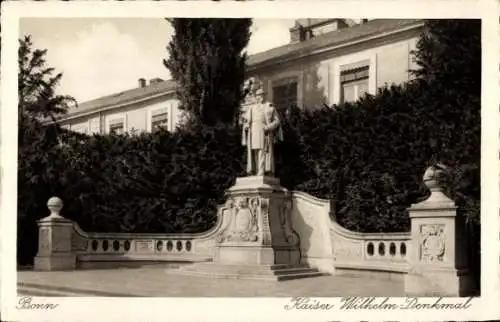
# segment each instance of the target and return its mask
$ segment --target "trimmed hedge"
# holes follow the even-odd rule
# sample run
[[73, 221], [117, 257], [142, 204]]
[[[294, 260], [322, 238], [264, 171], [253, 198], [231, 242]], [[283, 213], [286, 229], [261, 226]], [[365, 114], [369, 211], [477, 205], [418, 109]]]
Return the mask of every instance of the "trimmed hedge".
[[46, 203], [51, 196], [60, 196], [65, 203], [62, 214], [79, 223], [84, 230], [91, 231], [124, 232], [198, 232], [208, 230], [216, 221], [216, 208], [225, 198], [225, 189], [232, 185], [235, 177], [243, 173], [243, 149], [240, 145], [240, 136], [235, 129], [223, 127], [201, 127], [173, 133], [165, 131], [134, 136], [104, 136], [98, 135], [87, 137], [71, 133], [63, 133], [64, 147], [58, 144], [56, 127], [38, 128], [39, 136], [30, 135], [26, 131], [21, 134], [23, 147], [20, 148], [19, 181], [19, 209], [18, 242], [20, 262], [27, 263], [35, 255], [37, 235], [36, 220], [48, 215]]
[[[63, 132], [64, 147], [57, 144], [58, 133], [54, 127], [38, 128], [42, 136], [24, 134], [20, 151], [19, 193], [19, 210], [27, 219], [21, 226], [47, 215], [46, 200], [55, 194], [65, 200], [64, 215], [78, 222], [86, 231], [131, 232], [200, 232], [208, 229], [214, 224], [217, 205], [224, 201], [226, 189], [234, 183], [234, 178], [244, 174], [244, 155], [239, 129], [225, 126], [211, 127], [199, 126], [171, 133], [166, 131], [136, 135], [86, 136]], [[404, 231], [410, 227], [406, 208], [427, 192], [421, 182], [422, 175], [433, 156], [426, 133], [430, 124], [422, 122], [419, 103], [422, 89], [418, 84], [383, 88], [376, 97], [368, 95], [355, 104], [348, 104], [315, 110], [288, 109], [283, 116], [285, 140], [277, 146], [277, 175], [285, 187], [310, 193], [319, 197], [335, 199], [337, 219], [346, 228], [363, 232]], [[462, 184], [462, 205], [466, 212], [478, 212], [477, 200], [470, 197], [471, 181], [463, 181], [464, 176], [479, 175], [476, 171], [470, 171], [461, 176], [449, 176], [456, 181], [447, 183], [451, 192], [458, 191], [453, 184]], [[21, 232], [20, 239], [25, 239], [28, 234]], [[31, 227], [28, 236], [37, 229]]]
[[286, 186], [305, 191], [319, 197], [335, 199], [337, 219], [345, 228], [364, 232], [403, 231], [409, 229], [409, 220], [406, 208], [419, 199], [425, 192], [421, 179], [430, 158], [429, 154], [417, 137], [424, 129], [414, 112], [414, 108], [420, 93], [417, 87], [404, 85], [381, 89], [376, 97], [368, 95], [354, 104], [345, 104], [317, 110], [304, 110], [293, 109], [287, 112], [285, 130], [286, 140], [279, 149], [282, 167], [278, 168], [280, 177]]
[[[285, 187], [310, 193], [316, 196], [335, 200], [337, 220], [346, 228], [360, 232], [404, 231], [410, 228], [406, 208], [428, 193], [421, 180], [427, 166], [438, 161], [450, 167], [441, 180], [447, 193], [457, 203], [459, 214], [467, 219], [468, 249], [472, 269], [479, 277], [480, 207], [480, 21], [427, 21], [430, 33], [419, 42], [417, 55], [422, 67], [418, 80], [406, 85], [383, 88], [374, 96], [367, 95], [358, 102], [312, 110], [288, 109], [282, 114], [285, 140], [277, 146], [277, 175]], [[62, 130], [55, 126], [44, 127], [35, 122], [20, 125], [18, 220], [18, 259], [21, 264], [31, 262], [35, 254], [38, 235], [36, 220], [47, 215], [46, 201], [52, 196], [60, 196], [65, 202], [64, 215], [76, 221], [87, 231], [132, 232], [197, 232], [209, 229], [215, 221], [217, 204], [223, 203], [225, 190], [234, 183], [234, 178], [244, 173], [244, 150], [240, 145], [240, 131], [236, 128], [220, 126], [210, 127], [196, 126], [173, 133], [163, 132], [133, 136], [84, 136]], [[59, 137], [66, 143], [62, 148], [58, 143]], [[462, 43], [459, 47], [455, 39], [460, 39]]]
[[224, 191], [232, 184], [234, 179], [242, 170], [242, 150], [236, 130], [223, 127], [210, 128], [201, 127], [188, 131], [180, 131], [174, 134], [165, 131], [134, 136], [91, 136], [84, 140], [71, 140], [69, 146], [61, 151], [63, 157], [66, 161], [67, 167], [57, 183], [56, 194], [67, 202], [66, 215], [80, 223], [83, 229], [114, 232], [197, 232], [209, 229], [215, 221], [216, 206], [224, 201]]
[[[42, 137], [31, 163], [22, 166], [32, 172], [20, 172], [20, 178], [30, 178], [30, 189], [22, 195], [21, 204], [30, 205], [24, 212], [40, 211], [46, 213], [45, 202], [52, 195], [60, 196], [66, 202], [65, 213], [87, 230], [139, 232], [194, 232], [206, 230], [214, 223], [216, 206], [223, 202], [225, 191], [243, 171], [244, 150], [240, 145], [240, 129], [225, 126], [213, 127], [199, 127], [171, 133], [164, 131], [133, 136], [65, 136], [66, 147], [50, 146], [49, 139]], [[305, 191], [319, 197], [335, 199], [337, 218], [346, 228], [358, 231], [401, 231], [410, 228], [406, 209], [426, 192], [420, 179], [433, 156], [425, 136], [427, 124], [420, 119], [418, 100], [421, 95], [419, 86], [394, 86], [381, 90], [376, 97], [368, 96], [356, 103], [315, 110], [288, 109], [283, 118], [285, 141], [277, 145], [277, 175], [286, 188]], [[477, 205], [466, 197], [463, 204], [474, 210]], [[471, 173], [452, 177], [459, 185], [463, 177]]]

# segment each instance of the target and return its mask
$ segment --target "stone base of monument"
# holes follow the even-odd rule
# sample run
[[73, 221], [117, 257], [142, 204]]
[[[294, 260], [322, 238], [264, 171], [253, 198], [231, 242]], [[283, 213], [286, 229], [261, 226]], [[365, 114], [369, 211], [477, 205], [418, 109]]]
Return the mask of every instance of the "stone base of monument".
[[280, 186], [279, 179], [265, 176], [251, 176], [237, 179], [235, 185], [228, 189], [228, 198], [226, 204], [219, 209], [219, 214], [222, 218], [223, 222], [221, 230], [216, 238], [214, 262], [195, 264], [181, 267], [177, 273], [218, 278], [281, 280], [320, 276], [324, 274], [315, 269], [301, 263], [300, 244], [299, 236], [293, 229], [291, 222], [291, 195], [286, 189]]
[[427, 296], [432, 297], [436, 296], [455, 297], [466, 296], [470, 294], [475, 287], [471, 276], [467, 270], [459, 270], [449, 268], [451, 269], [441, 269], [411, 270], [407, 275], [405, 279], [405, 294], [408, 296]]

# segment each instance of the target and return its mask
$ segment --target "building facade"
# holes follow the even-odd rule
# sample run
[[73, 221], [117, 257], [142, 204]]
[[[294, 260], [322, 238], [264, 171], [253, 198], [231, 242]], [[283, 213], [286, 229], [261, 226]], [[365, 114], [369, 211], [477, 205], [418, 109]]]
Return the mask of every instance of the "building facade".
[[[357, 100], [366, 93], [376, 94], [378, 88], [392, 84], [401, 84], [411, 79], [410, 70], [416, 68], [410, 52], [415, 49], [423, 24], [423, 20], [381, 19], [354, 21], [347, 19], [298, 19], [290, 30], [290, 40], [289, 44], [249, 56], [247, 63], [247, 76], [259, 79], [263, 84], [267, 98], [280, 108], [294, 104], [301, 108], [316, 108], [322, 106]], [[161, 126], [173, 131], [182, 118], [175, 95], [175, 82], [169, 80], [153, 79], [148, 82], [144, 79], [139, 79], [137, 88], [112, 95], [81, 103], [78, 107], [70, 109], [60, 122], [66, 128], [83, 133], [97, 133], [151, 131]]]

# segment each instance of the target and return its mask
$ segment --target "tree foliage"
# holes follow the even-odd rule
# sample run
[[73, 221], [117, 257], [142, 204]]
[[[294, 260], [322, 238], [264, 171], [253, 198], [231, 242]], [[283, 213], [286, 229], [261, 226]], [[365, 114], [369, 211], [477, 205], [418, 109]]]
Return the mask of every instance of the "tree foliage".
[[415, 53], [416, 61], [420, 68], [414, 72], [418, 79], [418, 84], [422, 87], [421, 106], [419, 110], [421, 122], [425, 123], [429, 146], [435, 159], [448, 167], [441, 181], [445, 185], [447, 192], [457, 203], [459, 216], [466, 218], [467, 251], [471, 270], [478, 286], [480, 281], [480, 197], [481, 193], [480, 166], [481, 128], [481, 20], [427, 20], [425, 30], [418, 43]]
[[[285, 139], [277, 148], [277, 174], [285, 188], [305, 191], [319, 197], [334, 198], [337, 218], [345, 228], [365, 232], [398, 231], [409, 230], [409, 220], [406, 208], [426, 194], [421, 178], [427, 166], [438, 161], [448, 166], [449, 170], [443, 180], [449, 194], [457, 203], [459, 212], [475, 224], [479, 223], [480, 103], [480, 25], [475, 20], [426, 21], [424, 35], [418, 43], [416, 57], [419, 70], [415, 71], [416, 80], [409, 83], [380, 89], [377, 95], [367, 95], [357, 102], [313, 110], [290, 108], [283, 118]], [[101, 231], [174, 232], [207, 230], [214, 221], [216, 205], [223, 201], [225, 189], [231, 185], [235, 177], [243, 173], [243, 150], [240, 144], [240, 131], [231, 126], [198, 126], [173, 133], [161, 132], [136, 136], [105, 136], [79, 137], [66, 133], [66, 147], [52, 149], [55, 134], [48, 127], [36, 145], [30, 145], [34, 157], [25, 159], [21, 197], [27, 207], [24, 211], [35, 217], [46, 213], [45, 202], [51, 195], [58, 195], [66, 201], [65, 214], [78, 222], [87, 230]], [[205, 115], [200, 108], [197, 115]]]
[[414, 71], [422, 94], [418, 111], [420, 120], [425, 126], [428, 148], [432, 150], [432, 154], [435, 159], [449, 167], [443, 180], [446, 184], [449, 192], [461, 207], [468, 219], [478, 223], [479, 219], [480, 185], [481, 112], [481, 20], [426, 20], [426, 28], [419, 41], [415, 52], [416, 62], [420, 68]]
[[243, 51], [248, 44], [250, 36], [251, 19], [224, 19], [176, 18], [169, 20], [174, 29], [175, 33], [167, 49], [169, 56], [164, 61], [165, 67], [169, 69], [173, 78], [178, 84], [177, 94], [180, 101], [180, 108], [184, 110], [191, 121], [197, 121], [207, 125], [213, 125], [218, 123], [233, 124], [238, 114], [240, 103], [243, 97], [242, 90], [247, 54]]
[[62, 77], [62, 73], [56, 73], [54, 68], [46, 66], [46, 56], [47, 50], [34, 49], [32, 41], [30, 36], [26, 36], [19, 40], [18, 59], [18, 64], [19, 68], [18, 73], [19, 115], [21, 120], [28, 118], [31, 120], [39, 120], [43, 118], [50, 118], [54, 119], [55, 115], [65, 114], [69, 105], [76, 102], [72, 97], [63, 95], [57, 95], [55, 91]]
[[60, 114], [64, 114], [74, 99], [69, 96], [57, 95], [55, 91], [62, 77], [62, 73], [55, 73], [55, 68], [47, 67], [45, 58], [47, 50], [34, 49], [30, 35], [19, 40], [18, 59], [18, 93], [19, 97], [18, 110], [18, 235], [19, 249], [24, 249], [25, 253], [18, 252], [19, 256], [33, 256], [33, 248], [23, 246], [37, 236], [36, 220], [46, 215], [45, 211], [37, 212], [33, 209], [42, 210], [48, 197], [53, 190], [52, 184], [56, 181], [60, 169], [65, 169], [65, 160], [60, 158], [59, 141], [69, 133], [63, 132], [57, 124], [43, 125], [43, 120], [49, 120]]

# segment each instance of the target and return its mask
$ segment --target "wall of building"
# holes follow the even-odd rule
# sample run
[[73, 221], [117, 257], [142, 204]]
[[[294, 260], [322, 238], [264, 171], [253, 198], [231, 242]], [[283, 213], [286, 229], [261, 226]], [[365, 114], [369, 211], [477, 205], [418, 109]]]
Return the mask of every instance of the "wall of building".
[[150, 101], [121, 108], [98, 112], [75, 119], [69, 120], [63, 123], [63, 126], [77, 132], [90, 134], [93, 133], [109, 133], [109, 126], [115, 121], [121, 120], [124, 124], [125, 131], [129, 132], [136, 131], [138, 132], [151, 131], [151, 117], [156, 113], [168, 112], [168, 129], [172, 131], [175, 129], [181, 118], [181, 112], [178, 108], [178, 101], [172, 97], [164, 97], [159, 99], [151, 100]]
[[278, 65], [275, 67], [252, 71], [251, 75], [260, 79], [263, 83], [269, 100], [273, 101], [273, 86], [286, 79], [294, 77], [298, 80], [297, 102], [299, 107], [313, 108], [325, 104], [330, 105], [340, 103], [340, 73], [343, 67], [363, 61], [368, 61], [370, 66], [369, 77], [369, 92], [374, 95], [378, 88], [388, 84], [400, 84], [409, 80], [411, 76], [409, 70], [416, 67], [410, 53], [416, 47], [417, 35], [409, 34], [374, 42], [367, 42], [361, 45], [355, 45], [325, 54], [313, 56]]
[[[275, 101], [272, 87], [288, 82], [292, 79], [297, 81], [297, 105], [302, 108], [313, 108], [325, 105], [330, 106], [341, 102], [341, 90], [340, 77], [343, 70], [359, 65], [360, 63], [369, 65], [368, 92], [375, 95], [378, 88], [394, 83], [399, 84], [408, 81], [411, 77], [409, 70], [416, 68], [411, 52], [416, 46], [418, 40], [419, 30], [415, 29], [403, 33], [363, 42], [344, 46], [317, 54], [313, 53], [302, 58], [289, 61], [277, 60], [273, 63], [259, 69], [249, 69], [248, 77], [255, 77], [263, 82], [268, 101]], [[181, 121], [181, 114], [178, 108], [178, 102], [174, 97], [172, 92], [170, 94], [126, 107], [105, 111], [76, 119], [66, 121], [72, 130], [84, 133], [109, 133], [109, 123], [118, 118], [124, 119], [125, 130], [129, 132], [133, 129], [139, 132], [144, 131], [151, 131], [151, 117], [154, 112], [160, 109], [168, 110], [169, 117], [169, 130], [173, 130]]]

